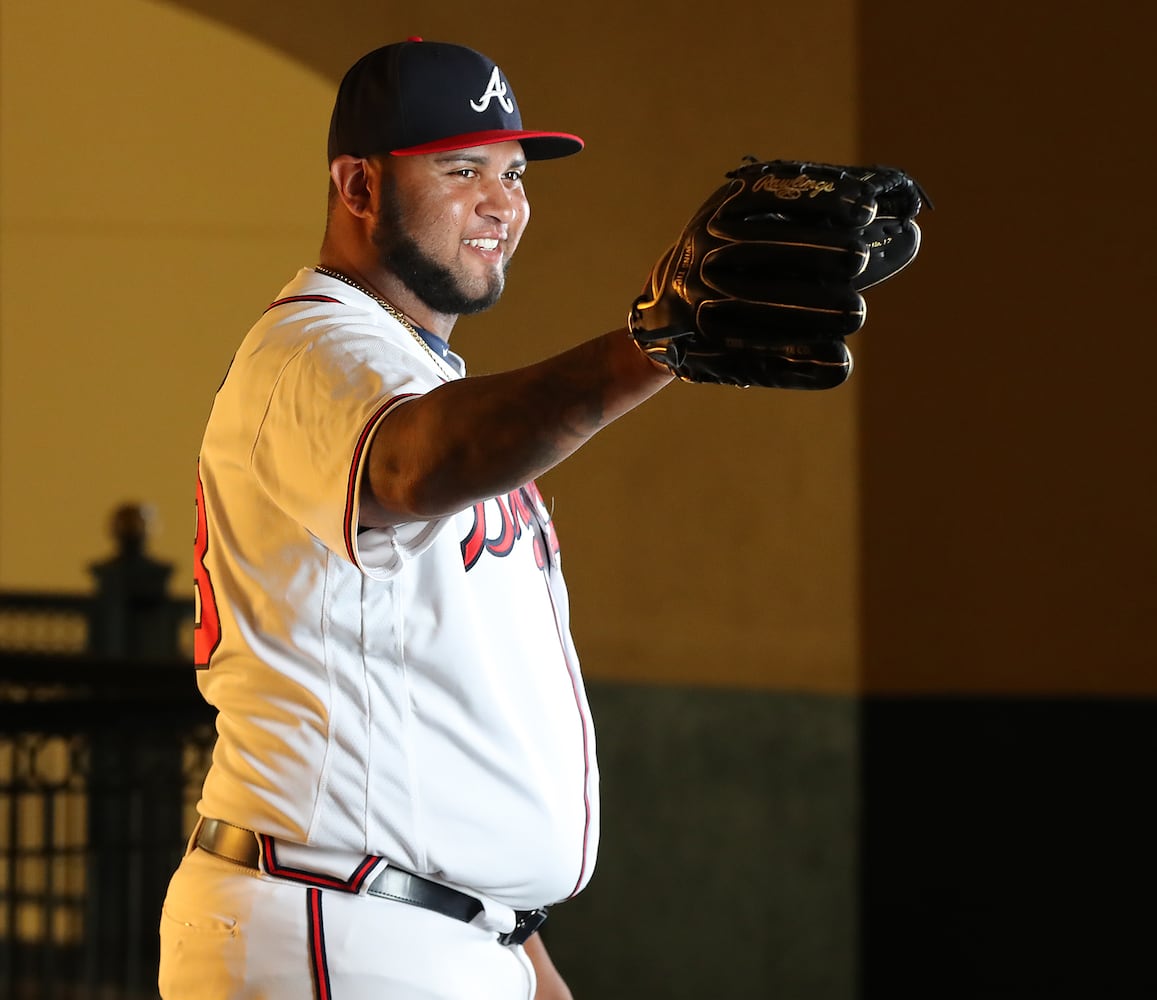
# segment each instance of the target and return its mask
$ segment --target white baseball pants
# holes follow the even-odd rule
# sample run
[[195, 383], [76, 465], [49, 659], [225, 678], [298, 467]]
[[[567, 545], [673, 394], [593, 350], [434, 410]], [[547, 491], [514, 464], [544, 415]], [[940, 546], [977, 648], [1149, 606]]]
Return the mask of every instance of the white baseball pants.
[[385, 899], [304, 886], [268, 876], [195, 849], [186, 855], [171, 881], [161, 917], [159, 987], [162, 1000], [533, 1000], [536, 985], [533, 968], [522, 947], [499, 945], [495, 933], [421, 908]]

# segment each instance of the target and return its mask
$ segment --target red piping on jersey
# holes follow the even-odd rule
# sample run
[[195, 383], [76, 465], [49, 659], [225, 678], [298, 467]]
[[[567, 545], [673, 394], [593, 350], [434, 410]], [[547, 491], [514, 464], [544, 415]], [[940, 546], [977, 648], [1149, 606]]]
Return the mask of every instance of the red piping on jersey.
[[[590, 785], [590, 754], [587, 716], [583, 712], [576, 671], [570, 657], [563, 632], [553, 589], [550, 584], [549, 568], [543, 575], [548, 595], [554, 614], [561, 650], [571, 683], [583, 735], [584, 772], [583, 793], [585, 816], [579, 877], [567, 898], [573, 898], [582, 885], [587, 871], [587, 853], [589, 843], [591, 820]], [[545, 546], [549, 544], [544, 537], [541, 542]], [[537, 494], [537, 488], [532, 481], [531, 485]]]
[[387, 410], [400, 401], [418, 395], [417, 393], [405, 393], [391, 398], [375, 411], [365, 426], [356, 445], [349, 473], [347, 489], [347, 498], [343, 526], [346, 549], [349, 560], [356, 565], [355, 540], [357, 525], [353, 517], [358, 493], [358, 472], [364, 450], [378, 421]]
[[370, 873], [382, 858], [375, 856], [366, 856], [358, 865], [350, 876], [346, 879], [314, 872], [282, 866], [277, 862], [275, 850], [275, 839], [271, 836], [259, 833], [265, 872], [270, 875], [318, 888], [329, 888], [356, 894]]
[[322, 894], [320, 890], [312, 888], [307, 891], [308, 944], [310, 952], [310, 963], [314, 981], [314, 995], [317, 1000], [333, 1000], [326, 953], [322, 912]]
[[[563, 652], [571, 682], [576, 704], [579, 714], [583, 737], [584, 763], [584, 800], [585, 816], [582, 853], [579, 876], [570, 894], [571, 898], [579, 891], [587, 871], [587, 854], [591, 824], [590, 783], [590, 763], [587, 719], [582, 710], [577, 680], [565, 647], [565, 641], [559, 628], [560, 641], [564, 643]], [[553, 592], [551, 593], [552, 605], [554, 602]]]
[[589, 721], [583, 710], [577, 672], [570, 656], [551, 582], [549, 564], [551, 551], [558, 552], [557, 535], [554, 530], [551, 518], [547, 514], [544, 519], [540, 513], [546, 509], [534, 480], [522, 488], [524, 492], [523, 497], [535, 514], [535, 519], [542, 530], [538, 539], [544, 550], [543, 555], [547, 566], [543, 577], [554, 614], [563, 659], [570, 679], [583, 737], [584, 769], [583, 795], [585, 816], [579, 877], [567, 898], [572, 898], [580, 890], [587, 872], [587, 857], [591, 825]]
[[274, 301], [263, 311], [263, 314], [278, 306], [295, 303], [306, 302], [317, 302], [338, 304], [342, 304], [340, 300], [329, 296], [319, 295], [300, 295], [282, 298]]

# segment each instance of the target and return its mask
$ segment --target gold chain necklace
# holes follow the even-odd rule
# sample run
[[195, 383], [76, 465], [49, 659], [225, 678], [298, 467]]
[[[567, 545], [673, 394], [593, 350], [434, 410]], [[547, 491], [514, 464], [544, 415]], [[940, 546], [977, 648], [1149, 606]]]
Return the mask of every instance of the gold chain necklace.
[[436, 354], [421, 336], [412, 322], [394, 305], [372, 290], [362, 285], [343, 273], [320, 265], [315, 265], [312, 269], [316, 272], [338, 280], [356, 289], [371, 298], [404, 327], [414, 339], [435, 362], [448, 367], [446, 362]]

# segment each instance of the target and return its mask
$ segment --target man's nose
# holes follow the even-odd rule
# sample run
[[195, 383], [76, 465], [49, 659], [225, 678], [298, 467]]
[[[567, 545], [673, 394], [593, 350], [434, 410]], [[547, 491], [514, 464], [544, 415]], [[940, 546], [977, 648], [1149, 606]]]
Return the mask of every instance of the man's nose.
[[483, 198], [478, 207], [479, 214], [495, 219], [505, 224], [511, 223], [517, 215], [517, 208], [513, 193], [502, 179], [496, 179], [485, 185]]

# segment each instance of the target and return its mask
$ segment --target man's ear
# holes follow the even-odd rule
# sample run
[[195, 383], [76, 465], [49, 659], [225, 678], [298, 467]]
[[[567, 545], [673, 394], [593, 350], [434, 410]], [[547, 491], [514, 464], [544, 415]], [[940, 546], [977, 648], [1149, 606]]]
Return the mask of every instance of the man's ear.
[[340, 199], [350, 213], [355, 217], [364, 218], [372, 216], [374, 211], [372, 192], [379, 179], [379, 173], [368, 160], [347, 155], [341, 155], [333, 160], [330, 167], [330, 173]]

